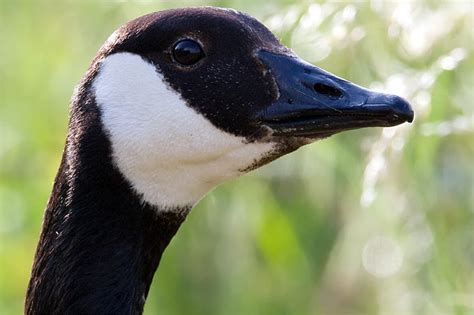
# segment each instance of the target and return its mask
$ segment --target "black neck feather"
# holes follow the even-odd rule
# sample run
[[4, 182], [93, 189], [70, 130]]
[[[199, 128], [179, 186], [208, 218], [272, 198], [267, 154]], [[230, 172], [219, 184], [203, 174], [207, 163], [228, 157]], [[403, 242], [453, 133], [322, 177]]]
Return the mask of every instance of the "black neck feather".
[[189, 208], [164, 212], [141, 201], [130, 185], [112, 163], [110, 143], [101, 126], [99, 111], [92, 96], [88, 93], [89, 87], [84, 85], [73, 105], [66, 147], [61, 164], [45, 214], [43, 228], [37, 250], [27, 294], [25, 310], [27, 314], [130, 314], [141, 313], [154, 274], [163, 252], [184, 219]]

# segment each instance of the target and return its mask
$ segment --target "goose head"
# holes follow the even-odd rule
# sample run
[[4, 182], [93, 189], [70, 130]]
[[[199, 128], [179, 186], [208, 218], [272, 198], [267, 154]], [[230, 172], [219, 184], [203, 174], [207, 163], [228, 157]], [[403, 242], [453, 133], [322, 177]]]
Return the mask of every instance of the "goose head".
[[236, 177], [314, 141], [344, 131], [363, 127], [392, 126], [414, 119], [409, 104], [400, 97], [370, 91], [340, 78], [304, 61], [286, 47], [263, 25], [247, 15], [231, 10], [212, 8], [192, 8], [157, 12], [136, 19], [119, 28], [102, 47], [76, 91], [72, 102], [68, 136], [63, 157], [45, 213], [43, 229], [38, 246], [25, 304], [25, 314], [98, 313], [141, 313], [155, 271], [166, 247], [193, 205], [210, 190], [221, 182]]
[[158, 12], [141, 17], [126, 24], [112, 34], [99, 52], [86, 79], [91, 81], [88, 91], [92, 93], [99, 111], [103, 129], [110, 139], [113, 162], [142, 200], [161, 209], [189, 208], [219, 183], [248, 172], [304, 145], [343, 131], [365, 127], [390, 126], [413, 120], [413, 111], [406, 101], [397, 96], [374, 92], [347, 81], [306, 62], [285, 46], [262, 24], [250, 16], [233, 10], [213, 8], [193, 8]]

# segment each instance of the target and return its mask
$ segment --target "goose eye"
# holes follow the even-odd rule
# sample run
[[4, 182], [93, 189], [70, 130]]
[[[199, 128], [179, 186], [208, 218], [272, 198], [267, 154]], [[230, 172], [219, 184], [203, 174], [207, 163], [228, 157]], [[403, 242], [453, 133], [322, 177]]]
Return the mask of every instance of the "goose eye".
[[192, 40], [186, 39], [182, 40], [175, 44], [172, 50], [172, 55], [175, 61], [182, 65], [189, 66], [195, 64], [205, 56], [204, 52], [200, 44]]

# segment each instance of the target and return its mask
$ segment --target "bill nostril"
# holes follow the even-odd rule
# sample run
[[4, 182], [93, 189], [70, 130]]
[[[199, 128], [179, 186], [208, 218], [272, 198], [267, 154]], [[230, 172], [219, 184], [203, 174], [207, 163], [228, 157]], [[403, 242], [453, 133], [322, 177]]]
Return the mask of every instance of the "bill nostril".
[[318, 83], [314, 84], [313, 88], [317, 93], [325, 95], [329, 97], [338, 99], [342, 97], [343, 95], [342, 91], [334, 87], [321, 83]]

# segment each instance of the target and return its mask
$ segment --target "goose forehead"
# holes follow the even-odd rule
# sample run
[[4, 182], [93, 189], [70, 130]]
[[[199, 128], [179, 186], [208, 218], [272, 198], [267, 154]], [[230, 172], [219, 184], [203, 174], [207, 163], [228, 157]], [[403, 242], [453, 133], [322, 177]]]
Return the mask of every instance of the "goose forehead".
[[139, 55], [128, 53], [117, 53], [107, 57], [101, 62], [100, 69], [92, 85], [97, 104], [101, 112], [102, 124], [111, 141], [114, 162], [144, 200], [152, 204], [168, 207], [181, 206], [193, 204], [214, 186], [226, 179], [240, 175], [244, 169], [257, 162], [275, 150], [275, 144], [270, 142], [250, 143], [244, 138], [222, 131], [189, 105], [178, 92], [171, 88], [155, 65], [146, 61]]

